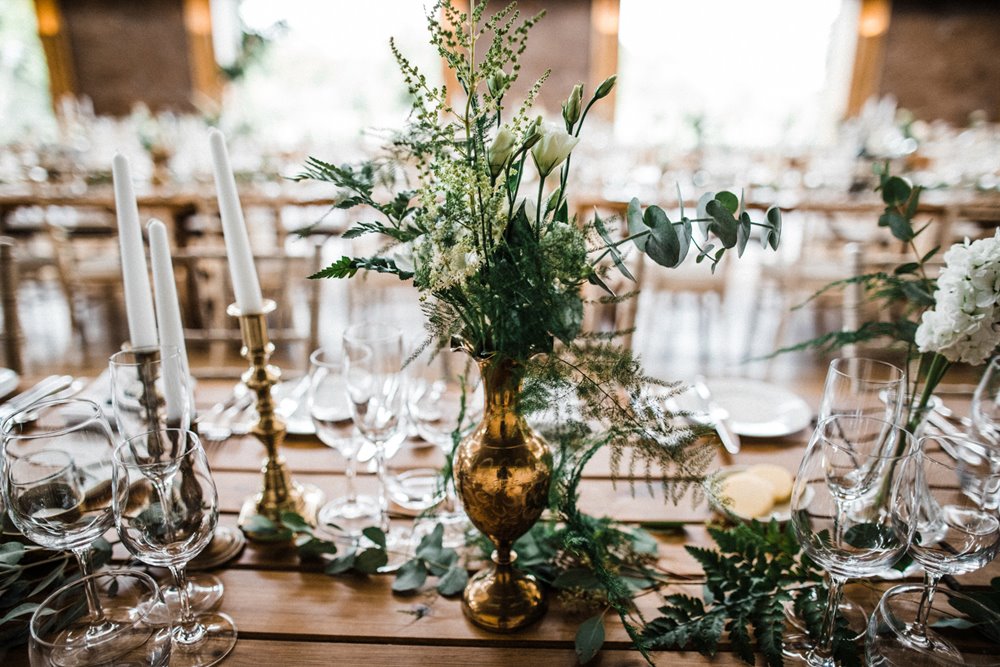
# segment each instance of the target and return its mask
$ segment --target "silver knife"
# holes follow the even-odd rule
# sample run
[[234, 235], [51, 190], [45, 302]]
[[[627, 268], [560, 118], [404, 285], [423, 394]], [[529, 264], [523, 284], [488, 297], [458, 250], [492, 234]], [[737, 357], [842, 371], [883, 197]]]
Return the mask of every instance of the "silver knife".
[[73, 377], [69, 375], [53, 375], [45, 378], [29, 389], [15, 396], [0, 406], [0, 423], [16, 413], [26, 408], [52, 394], [64, 390], [73, 383]]
[[711, 392], [702, 376], [698, 376], [693, 383], [693, 387], [705, 411], [712, 421], [721, 441], [727, 452], [734, 454], [739, 453], [741, 445], [739, 436], [732, 430], [728, 422], [729, 412], [714, 402]]

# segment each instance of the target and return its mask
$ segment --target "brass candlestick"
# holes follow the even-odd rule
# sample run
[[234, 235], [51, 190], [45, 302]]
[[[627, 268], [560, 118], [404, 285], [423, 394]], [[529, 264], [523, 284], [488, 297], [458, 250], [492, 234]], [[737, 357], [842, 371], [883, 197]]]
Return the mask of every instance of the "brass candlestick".
[[254, 515], [262, 515], [273, 521], [279, 521], [281, 513], [289, 511], [296, 512], [312, 525], [316, 524], [316, 513], [323, 499], [323, 493], [315, 486], [300, 484], [291, 479], [283, 458], [278, 451], [286, 435], [286, 424], [275, 412], [275, 406], [270, 390], [280, 380], [280, 369], [267, 363], [275, 347], [269, 340], [265, 316], [276, 308], [276, 303], [266, 299], [261, 313], [243, 313], [234, 303], [227, 308], [228, 315], [238, 318], [244, 345], [240, 354], [252, 364], [241, 379], [256, 396], [257, 421], [250, 431], [266, 448], [267, 457], [262, 467], [263, 487], [259, 493], [246, 499], [241, 509], [238, 522], [241, 528], [250, 538], [261, 537], [246, 529], [246, 525]]

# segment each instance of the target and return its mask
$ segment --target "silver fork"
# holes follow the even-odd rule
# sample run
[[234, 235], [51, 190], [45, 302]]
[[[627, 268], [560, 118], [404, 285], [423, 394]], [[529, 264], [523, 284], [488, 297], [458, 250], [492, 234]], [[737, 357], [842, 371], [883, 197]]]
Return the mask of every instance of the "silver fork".
[[199, 432], [203, 440], [209, 444], [217, 444], [223, 442], [233, 434], [232, 426], [234, 419], [252, 403], [252, 394], [248, 391], [240, 393], [236, 391], [225, 401], [215, 404], [209, 412], [198, 422]]

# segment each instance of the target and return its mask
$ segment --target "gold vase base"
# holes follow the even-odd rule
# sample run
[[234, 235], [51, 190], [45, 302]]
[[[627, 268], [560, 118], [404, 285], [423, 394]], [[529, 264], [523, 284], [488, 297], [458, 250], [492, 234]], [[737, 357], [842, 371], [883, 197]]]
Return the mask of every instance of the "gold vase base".
[[534, 577], [509, 566], [501, 567], [495, 565], [474, 575], [466, 586], [463, 596], [463, 610], [468, 619], [481, 628], [498, 633], [508, 633], [517, 631], [539, 620], [546, 610], [544, 593]]
[[325, 497], [323, 493], [317, 486], [293, 482], [289, 495], [288, 501], [280, 506], [270, 507], [262, 506], [264, 493], [260, 492], [245, 499], [240, 511], [238, 522], [239, 527], [249, 539], [257, 541], [274, 541], [274, 536], [269, 533], [257, 533], [246, 528], [249, 521], [256, 515], [262, 515], [277, 521], [283, 512], [294, 512], [300, 515], [312, 526], [316, 525], [318, 511]]

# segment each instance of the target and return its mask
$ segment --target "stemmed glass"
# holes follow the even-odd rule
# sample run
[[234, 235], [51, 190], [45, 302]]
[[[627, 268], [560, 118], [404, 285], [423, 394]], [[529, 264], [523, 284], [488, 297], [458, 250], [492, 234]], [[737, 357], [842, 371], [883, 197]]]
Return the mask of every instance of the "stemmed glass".
[[[95, 574], [70, 582], [54, 592], [36, 608], [29, 623], [30, 637], [29, 655], [31, 667], [90, 667], [98, 665], [146, 665], [154, 667], [164, 667], [170, 662], [171, 632], [169, 618], [165, 624], [157, 611], [164, 603], [160, 589], [150, 576], [138, 570], [113, 570]], [[95, 595], [106, 618], [114, 620], [115, 630], [97, 637], [87, 637], [85, 606], [83, 601], [89, 593]]]
[[982, 444], [961, 438], [930, 434], [919, 441], [923, 454], [918, 476], [909, 481], [922, 501], [915, 508], [901, 507], [896, 510], [897, 520], [916, 532], [910, 548], [911, 556], [924, 567], [924, 591], [919, 603], [915, 619], [900, 633], [912, 645], [947, 653], [956, 651], [949, 643], [939, 637], [928, 624], [928, 615], [932, 607], [939, 580], [943, 576], [964, 574], [981, 568], [995, 557], [1000, 547], [1000, 520], [997, 515], [996, 489], [1000, 487], [1000, 474], [991, 471], [988, 466], [978, 465], [985, 448]]
[[386, 443], [398, 434], [405, 407], [405, 385], [402, 371], [404, 359], [402, 332], [396, 327], [378, 323], [366, 322], [350, 326], [344, 334], [345, 370], [346, 387], [350, 402], [351, 417], [362, 435], [375, 446], [375, 456], [378, 481], [378, 525], [387, 535], [388, 546], [404, 544], [409, 540], [398, 532], [390, 532], [386, 491], [386, 470], [385, 453]]
[[113, 483], [115, 491], [114, 513], [122, 542], [130, 553], [146, 564], [169, 569], [179, 592], [180, 623], [173, 631], [171, 665], [190, 667], [215, 664], [227, 655], [235, 644], [237, 632], [234, 622], [225, 614], [214, 612], [195, 613], [191, 607], [185, 579], [185, 565], [210, 543], [218, 518], [218, 496], [205, 453], [197, 436], [189, 431], [178, 429], [161, 429], [130, 438], [115, 450]]
[[[974, 393], [971, 405], [971, 418], [977, 434], [996, 448], [1000, 448], [1000, 357], [995, 357], [989, 364]], [[995, 453], [993, 457], [998, 458], [1000, 453]]]
[[839, 358], [832, 360], [828, 368], [818, 414], [817, 421], [836, 415], [871, 416], [895, 423], [900, 420], [905, 394], [905, 380], [903, 370], [886, 362], [864, 358]]
[[807, 555], [829, 573], [828, 598], [816, 644], [803, 656], [809, 665], [827, 667], [833, 666], [833, 628], [844, 585], [849, 578], [874, 575], [893, 565], [905, 554], [915, 528], [913, 524], [897, 521], [893, 509], [914, 507], [917, 486], [913, 482], [918, 470], [919, 453], [913, 450], [912, 435], [890, 422], [872, 417], [838, 416], [823, 420], [814, 432], [799, 468], [791, 498], [791, 519], [798, 539]]
[[[81, 399], [60, 399], [43, 402], [26, 408], [38, 417], [35, 425], [20, 421], [17, 412], [2, 424], [4, 469], [2, 492], [9, 516], [20, 531], [35, 543], [51, 549], [72, 551], [78, 562], [82, 576], [92, 574], [91, 554], [93, 542], [114, 526], [112, 477], [114, 441], [110, 427], [95, 403]], [[88, 614], [85, 632], [88, 640], [95, 641], [115, 631], [116, 623], [104, 616], [96, 589], [86, 587]]]
[[358, 496], [356, 489], [356, 468], [360, 439], [356, 436], [349, 398], [347, 393], [343, 357], [328, 349], [321, 348], [314, 351], [310, 356], [310, 382], [308, 394], [309, 413], [318, 438], [326, 445], [339, 451], [346, 460], [346, 495], [329, 501], [320, 510], [318, 516], [319, 524], [330, 528], [334, 526], [355, 537], [361, 534], [361, 530], [378, 517], [378, 500], [368, 495]]
[[[113, 411], [122, 441], [161, 428], [189, 429], [194, 408], [192, 394], [187, 384], [187, 375], [180, 351], [175, 346], [144, 349], [119, 351], [108, 359]], [[212, 574], [202, 572], [188, 578], [188, 591], [193, 607], [198, 610], [209, 610], [218, 605], [224, 595], [224, 586], [220, 579]], [[165, 586], [164, 594], [170, 606], [176, 609], [179, 594], [172, 583]]]

